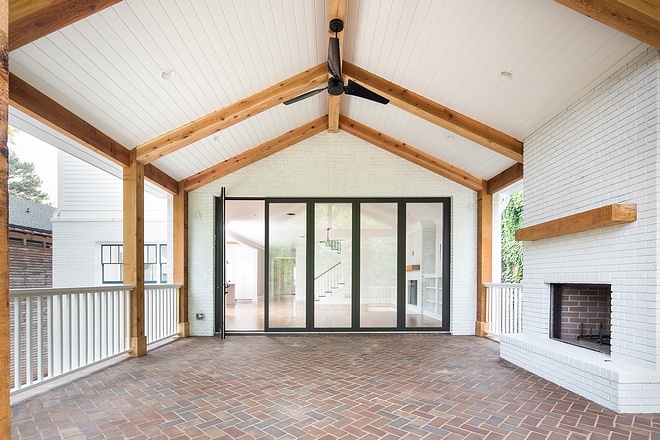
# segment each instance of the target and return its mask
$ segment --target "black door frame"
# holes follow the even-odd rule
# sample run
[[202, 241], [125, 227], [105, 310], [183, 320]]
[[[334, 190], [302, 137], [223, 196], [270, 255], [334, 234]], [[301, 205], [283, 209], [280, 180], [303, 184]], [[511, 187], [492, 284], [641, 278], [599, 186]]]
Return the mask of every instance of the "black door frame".
[[[451, 259], [451, 197], [354, 198], [336, 197], [303, 198], [299, 197], [264, 198], [253, 197], [226, 197], [225, 200], [264, 200], [264, 220], [265, 235], [264, 258], [264, 331], [281, 333], [318, 332], [344, 333], [349, 332], [427, 332], [431, 331], [444, 332], [449, 331], [451, 319], [450, 313]], [[314, 283], [309, 280], [314, 280], [314, 206], [318, 203], [350, 203], [352, 207], [353, 224], [352, 235], [352, 301], [351, 328], [314, 328]], [[362, 328], [359, 326], [360, 314], [360, 207], [361, 203], [397, 203], [397, 327]], [[271, 203], [306, 203], [306, 259], [306, 324], [305, 328], [269, 328], [269, 273], [270, 269], [269, 258], [269, 215]], [[407, 203], [443, 203], [443, 236], [442, 257], [443, 265], [442, 290], [443, 294], [442, 309], [442, 327], [406, 327], [406, 273], [405, 269], [406, 251], [406, 207]], [[218, 274], [218, 252], [216, 252], [216, 278]], [[216, 249], [221, 248], [216, 232]], [[218, 227], [218, 212], [216, 208], [216, 230]]]

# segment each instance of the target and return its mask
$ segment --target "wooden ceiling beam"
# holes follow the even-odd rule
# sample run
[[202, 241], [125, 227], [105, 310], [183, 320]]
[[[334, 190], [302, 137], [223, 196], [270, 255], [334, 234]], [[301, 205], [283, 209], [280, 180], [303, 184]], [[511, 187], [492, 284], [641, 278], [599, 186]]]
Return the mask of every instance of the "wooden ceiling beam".
[[137, 156], [138, 160], [144, 163], [149, 163], [171, 153], [260, 113], [298, 95], [326, 83], [327, 77], [327, 63], [322, 63], [317, 66], [270, 87], [249, 97], [209, 114], [137, 147], [138, 149]]
[[487, 181], [487, 194], [493, 194], [498, 191], [507, 187], [523, 178], [523, 166], [521, 163], [517, 163]]
[[152, 164], [148, 164], [144, 166], [144, 175], [147, 180], [155, 184], [169, 193], [173, 195], [178, 195], [179, 189], [179, 182], [173, 178], [163, 171], [156, 167]]
[[115, 163], [123, 167], [129, 166], [129, 150], [79, 117], [16, 76], [10, 73], [9, 92], [10, 105], [66, 136]]
[[[16, 76], [9, 73], [9, 99], [10, 105], [76, 142], [118, 165], [128, 168], [130, 161], [130, 151], [119, 143]], [[172, 194], [178, 194], [178, 182], [154, 166], [145, 167], [145, 176], [153, 183]]]
[[11, 51], [19, 48], [60, 29], [87, 17], [101, 10], [120, 2], [122, 0], [9, 0], [9, 50]]
[[408, 112], [475, 142], [500, 154], [522, 163], [523, 143], [501, 132], [412, 92], [364, 70], [344, 60], [343, 67], [343, 75], [352, 79], [389, 99], [390, 103]]
[[348, 118], [340, 114], [339, 128], [359, 138], [435, 173], [475, 191], [480, 191], [483, 187], [483, 180], [467, 172], [438, 159], [435, 157], [384, 134]]
[[576, 11], [621, 32], [639, 40], [656, 48], [660, 49], [660, 3], [656, 0], [555, 0], [556, 2]]
[[186, 179], [183, 186], [186, 191], [192, 191], [267, 157], [272, 155], [327, 129], [328, 125], [328, 116], [324, 116], [251, 149], [196, 174]]
[[[340, 101], [341, 95], [337, 96], [328, 94], [328, 131], [331, 133], [337, 133], [338, 131], [340, 107]], [[332, 19], [339, 18], [345, 23], [347, 0], [328, 0], [328, 24]], [[343, 59], [344, 32], [338, 33], [340, 52], [340, 63]], [[328, 29], [328, 37], [335, 37], [335, 34]], [[330, 78], [331, 74], [328, 74], [328, 78]]]

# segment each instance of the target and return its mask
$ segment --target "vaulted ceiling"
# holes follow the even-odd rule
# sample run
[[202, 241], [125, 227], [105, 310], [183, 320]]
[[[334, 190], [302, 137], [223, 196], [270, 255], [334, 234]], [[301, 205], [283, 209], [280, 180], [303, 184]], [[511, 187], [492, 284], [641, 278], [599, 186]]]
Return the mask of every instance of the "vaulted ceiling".
[[[505, 182], [520, 178], [523, 141], [564, 108], [650, 45], [660, 46], [660, 11], [654, 0], [472, 0], [234, 0], [10, 0], [10, 100], [15, 118], [33, 117], [40, 124], [100, 154], [102, 159], [117, 166], [126, 166], [131, 154], [146, 164], [145, 175], [170, 192], [177, 193], [180, 180], [189, 191], [324, 130], [344, 130], [473, 189], [479, 190], [484, 182], [500, 176]], [[326, 92], [287, 107], [280, 103], [306, 91], [325, 86], [327, 79], [328, 21], [338, 16], [347, 24], [341, 34], [344, 75], [392, 100], [385, 106], [348, 95], [329, 100]], [[165, 81], [160, 74], [171, 69], [176, 76]], [[502, 71], [513, 73], [510, 81], [499, 79]]]

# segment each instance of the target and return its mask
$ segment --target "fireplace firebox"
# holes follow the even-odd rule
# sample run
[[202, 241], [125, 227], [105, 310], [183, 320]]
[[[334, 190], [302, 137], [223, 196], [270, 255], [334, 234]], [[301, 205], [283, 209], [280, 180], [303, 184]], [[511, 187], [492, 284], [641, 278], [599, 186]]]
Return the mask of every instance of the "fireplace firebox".
[[580, 284], [552, 284], [551, 321], [550, 337], [571, 344], [609, 354], [610, 350], [611, 326], [611, 285]]

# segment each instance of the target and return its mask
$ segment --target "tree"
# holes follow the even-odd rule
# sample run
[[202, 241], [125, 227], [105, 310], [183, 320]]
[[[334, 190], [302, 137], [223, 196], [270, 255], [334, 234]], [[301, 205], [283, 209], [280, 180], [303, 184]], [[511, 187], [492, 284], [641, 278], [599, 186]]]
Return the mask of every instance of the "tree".
[[502, 282], [517, 283], [521, 281], [523, 276], [523, 242], [515, 241], [515, 231], [523, 226], [523, 192], [519, 191], [511, 196], [508, 204], [502, 214]]
[[[8, 182], [8, 186], [9, 194], [29, 200], [41, 203], [48, 200], [49, 196], [40, 190], [42, 182], [41, 178], [35, 173], [35, 164], [21, 161], [14, 152], [10, 149], [8, 161], [9, 165]], [[15, 128], [10, 126], [8, 130], [8, 139], [10, 143], [15, 145], [15, 137], [19, 131]]]

